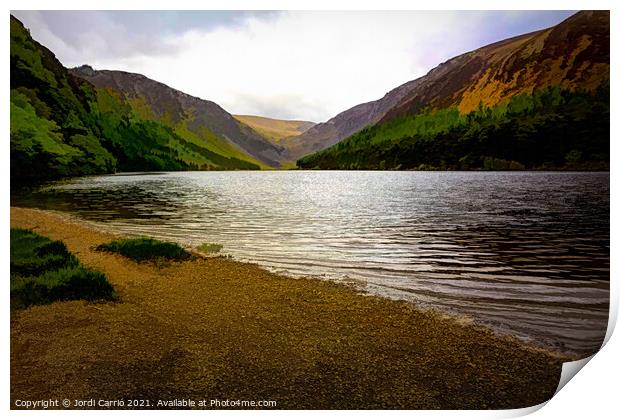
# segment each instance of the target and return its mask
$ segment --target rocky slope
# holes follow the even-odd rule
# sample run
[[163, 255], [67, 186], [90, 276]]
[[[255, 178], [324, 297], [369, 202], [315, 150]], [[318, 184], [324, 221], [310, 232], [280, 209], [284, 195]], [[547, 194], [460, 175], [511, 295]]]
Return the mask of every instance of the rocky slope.
[[387, 112], [395, 106], [412, 90], [420, 83], [419, 79], [404, 84], [389, 92], [380, 100], [360, 104], [335, 116], [326, 122], [317, 124], [297, 136], [285, 139], [281, 143], [289, 152], [291, 157], [295, 158], [324, 149], [351, 135], [364, 127], [378, 122]]
[[571, 89], [580, 88], [592, 90], [609, 77], [609, 11], [583, 11], [572, 16], [554, 27], [501, 41], [461, 55], [441, 64], [422, 77], [404, 84], [389, 92], [382, 99], [358, 105], [341, 113], [324, 123], [318, 124], [299, 136], [289, 139], [285, 143], [295, 157], [327, 148], [367, 126], [380, 122], [386, 122], [404, 115], [414, 114], [427, 106], [438, 109], [455, 106], [464, 113], [475, 109], [480, 103], [491, 106], [524, 92], [530, 93], [535, 90], [553, 85]]
[[135, 111], [141, 113], [143, 117], [160, 121], [175, 127], [180, 126], [199, 137], [204, 137], [203, 133], [205, 129], [222, 139], [230, 145], [244, 153], [269, 166], [279, 167], [282, 156], [283, 148], [269, 142], [258, 133], [246, 125], [241, 123], [217, 104], [211, 101], [201, 99], [187, 94], [139, 74], [109, 70], [95, 70], [87, 64], [70, 70], [71, 74], [87, 81], [99, 88], [111, 88], [122, 93]]
[[419, 87], [408, 92], [381, 120], [387, 121], [402, 115], [414, 113], [425, 106], [440, 108], [456, 105], [463, 114], [473, 110], [481, 103], [490, 107], [523, 92], [530, 92], [549, 86], [559, 86], [564, 88], [593, 90], [603, 81], [610, 78], [609, 32], [610, 28], [609, 11], [582, 11], [551, 28], [498, 42], [460, 56], [440, 65], [427, 74]]

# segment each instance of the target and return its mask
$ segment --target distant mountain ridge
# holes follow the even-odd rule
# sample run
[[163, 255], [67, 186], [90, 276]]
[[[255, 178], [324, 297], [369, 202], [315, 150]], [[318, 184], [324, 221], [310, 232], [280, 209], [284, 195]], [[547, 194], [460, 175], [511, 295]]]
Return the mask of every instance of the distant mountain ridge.
[[292, 157], [297, 158], [309, 153], [323, 149], [332, 145], [354, 133], [364, 127], [376, 123], [391, 109], [395, 106], [412, 90], [420, 83], [419, 79], [404, 84], [387, 93], [382, 99], [357, 105], [337, 115], [326, 122], [316, 124], [300, 135], [283, 140], [281, 144], [289, 150]]
[[299, 135], [316, 125], [314, 122], [298, 120], [285, 120], [253, 115], [233, 115], [233, 117], [244, 124], [248, 125], [267, 139], [273, 142], [278, 143], [287, 138]]
[[208, 130], [242, 152], [269, 166], [279, 167], [284, 149], [277, 145], [272, 144], [251, 128], [244, 124], [239, 123], [234, 117], [214, 102], [189, 95], [140, 74], [111, 70], [95, 70], [87, 65], [68, 70], [73, 75], [79, 77], [99, 88], [111, 88], [123, 94], [135, 111], [141, 113], [142, 117], [162, 121], [173, 126], [183, 125], [187, 130], [199, 137], [203, 137], [204, 129]]
[[491, 106], [524, 92], [530, 93], [535, 90], [554, 85], [566, 88], [580, 88], [592, 90], [609, 77], [609, 11], [581, 11], [553, 27], [500, 41], [456, 57], [441, 64], [422, 77], [404, 84], [390, 91], [381, 99], [358, 105], [337, 115], [326, 122], [318, 124], [299, 136], [287, 140], [284, 145], [297, 157], [324, 149], [373, 124], [390, 121], [405, 115], [411, 115], [427, 107], [438, 109], [455, 106], [462, 112], [472, 111], [480, 104]]

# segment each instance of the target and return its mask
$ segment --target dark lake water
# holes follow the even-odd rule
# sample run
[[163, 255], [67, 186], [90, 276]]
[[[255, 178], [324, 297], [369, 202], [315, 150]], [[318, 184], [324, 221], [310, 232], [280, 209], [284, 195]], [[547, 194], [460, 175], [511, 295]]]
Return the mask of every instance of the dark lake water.
[[405, 300], [461, 315], [547, 348], [583, 355], [599, 348], [604, 336], [608, 318], [610, 246], [609, 173], [439, 172], [264, 171], [260, 172], [197, 172], [133, 174], [81, 178], [53, 184], [33, 194], [12, 197], [12, 204], [67, 211], [124, 233], [153, 236], [195, 246], [208, 241], [223, 244], [223, 252], [242, 260], [257, 262], [270, 269], [298, 276], [308, 275], [353, 281], [366, 292]]

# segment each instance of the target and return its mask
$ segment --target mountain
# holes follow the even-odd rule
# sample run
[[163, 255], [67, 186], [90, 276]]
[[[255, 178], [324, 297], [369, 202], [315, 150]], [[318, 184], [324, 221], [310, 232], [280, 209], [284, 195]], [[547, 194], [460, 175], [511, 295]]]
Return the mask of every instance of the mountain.
[[292, 139], [308, 130], [312, 128], [316, 123], [307, 121], [285, 120], [280, 120], [257, 116], [241, 115], [236, 115], [235, 118], [241, 122], [251, 127], [272, 143], [282, 148], [280, 164], [283, 169], [291, 169], [296, 167], [295, 160], [303, 153], [300, 149], [299, 143], [290, 141]]
[[422, 77], [399, 86], [380, 99], [353, 107], [324, 123], [286, 122], [251, 116], [234, 117], [213, 102], [193, 97], [142, 75], [81, 66], [67, 71], [50, 50], [35, 41], [20, 21], [10, 16], [10, 148], [12, 185], [62, 177], [125, 171], [209, 169], [257, 169], [268, 167], [289, 167], [294, 159], [315, 152], [298, 160], [301, 168], [415, 168], [464, 169], [541, 168], [592, 169], [609, 167], [609, 11], [581, 11], [554, 27], [501, 41], [448, 60]]
[[139, 74], [108, 70], [95, 70], [87, 64], [76, 68], [70, 69], [70, 73], [87, 81], [101, 89], [111, 89], [120, 92], [136, 113], [145, 119], [160, 122], [174, 128], [178, 132], [203, 141], [203, 146], [226, 156], [232, 156], [242, 159], [248, 156], [268, 166], [279, 167], [283, 148], [269, 142], [250, 127], [240, 122], [214, 102], [194, 97]]
[[81, 89], [80, 84], [69, 75], [51, 52], [31, 38], [29, 33], [19, 21], [11, 15], [10, 24], [10, 134], [11, 185], [25, 183], [32, 180], [84, 174], [90, 174], [114, 171], [118, 160], [101, 143], [96, 134], [96, 129], [89, 118], [90, 110], [89, 99], [93, 92], [86, 89]]
[[554, 27], [504, 40], [461, 55], [441, 64], [422, 77], [404, 84], [389, 92], [382, 99], [358, 105], [337, 115], [325, 123], [318, 124], [297, 137], [288, 139], [289, 143], [297, 146], [298, 156], [324, 149], [372, 124], [383, 123], [408, 115], [414, 114], [426, 108], [441, 109], [455, 106], [462, 114], [476, 109], [480, 105], [493, 106], [522, 93], [531, 93], [549, 86], [557, 86], [570, 89], [582, 88], [592, 91], [609, 77], [609, 11], [586, 11], [577, 13]]
[[276, 144], [287, 138], [297, 136], [314, 126], [316, 123], [307, 121], [293, 120], [285, 120], [249, 115], [233, 115], [235, 119], [250, 127], [259, 133], [265, 138]]
[[324, 150], [304, 157], [297, 161], [298, 167], [306, 169], [380, 169], [461, 170], [609, 170], [610, 122], [610, 98], [609, 81], [605, 81], [592, 91], [551, 86], [528, 93], [524, 92], [494, 106], [488, 107], [481, 104], [473, 111], [462, 113], [455, 107], [436, 109], [427, 108], [413, 115], [406, 115], [368, 127]]
[[[151, 117], [155, 112], [140, 98], [127, 96], [114, 88], [98, 88], [89, 82], [72, 74], [59, 62], [51, 51], [34, 40], [20, 21], [11, 16], [10, 25], [10, 132], [11, 187], [63, 177], [127, 171], [207, 169], [260, 169], [261, 163], [238, 150], [205, 127], [198, 135], [186, 129], [196, 119], [187, 118], [186, 125], [175, 124], [175, 113], [169, 112], [161, 121]], [[231, 116], [229, 124], [253, 139], [267, 150], [275, 150], [268, 142], [259, 140], [260, 136], [249, 128], [239, 125]], [[221, 113], [216, 105], [210, 105]], [[196, 100], [188, 97], [189, 102]], [[269, 163], [276, 163], [266, 158]]]
[[463, 113], [474, 110], [481, 102], [489, 107], [524, 92], [530, 93], [548, 86], [558, 86], [571, 89], [579, 88], [593, 90], [610, 77], [610, 15], [608, 11], [583, 11], [577, 13], [554, 27], [498, 42], [460, 56], [440, 65], [427, 74], [417, 88], [410, 91], [391, 109], [382, 117], [382, 121], [387, 121], [403, 115], [414, 113], [424, 107], [429, 106], [436, 108], [455, 106]]
[[357, 105], [337, 115], [324, 123], [316, 124], [298, 136], [287, 138], [281, 143], [290, 153], [293, 158], [298, 158], [304, 155], [321, 150], [332, 145], [354, 133], [364, 127], [378, 122], [387, 112], [395, 106], [413, 89], [420, 83], [419, 79], [406, 83], [387, 93], [382, 99]]

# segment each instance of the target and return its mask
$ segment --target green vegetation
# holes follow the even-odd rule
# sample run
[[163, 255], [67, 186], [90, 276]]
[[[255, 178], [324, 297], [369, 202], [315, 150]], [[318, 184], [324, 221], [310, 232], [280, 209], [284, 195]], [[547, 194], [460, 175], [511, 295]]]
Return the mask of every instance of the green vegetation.
[[167, 259], [176, 260], [188, 260], [192, 255], [176, 243], [169, 242], [165, 242], [150, 238], [135, 238], [115, 241], [97, 246], [97, 251], [104, 251], [118, 253], [126, 257], [139, 262], [149, 260]]
[[29, 230], [19, 229], [11, 229], [10, 236], [10, 266], [11, 274], [23, 276], [37, 276], [42, 274], [47, 271], [59, 269], [65, 267], [73, 267], [79, 264], [77, 260], [67, 249], [64, 243], [60, 241], [53, 241], [48, 238], [39, 235]]
[[11, 229], [10, 236], [10, 278], [11, 308], [23, 308], [37, 304], [45, 304], [55, 301], [84, 299], [88, 300], [109, 299], [113, 298], [114, 294], [113, 288], [102, 273], [86, 269], [80, 265], [78, 259], [69, 252], [63, 242], [50, 240], [29, 230], [21, 229]]
[[207, 253], [218, 253], [223, 249], [223, 245], [214, 243], [205, 243], [195, 248], [199, 251]]
[[11, 114], [10, 119], [11, 180], [20, 183], [41, 179], [86, 174], [109, 172], [114, 170], [116, 161], [112, 154], [104, 149], [94, 133], [92, 125], [88, 121], [89, 108], [88, 101], [89, 89], [82, 89], [55, 58], [51, 52], [34, 41], [20, 22], [11, 17], [10, 50], [11, 70]]
[[520, 94], [503, 103], [491, 108], [480, 105], [478, 109], [468, 114], [460, 114], [457, 109], [425, 110], [415, 115], [368, 127], [327, 149], [300, 159], [297, 163], [300, 168], [333, 169], [420, 169], [465, 170], [475, 169], [494, 170], [549, 169], [609, 169], [610, 114], [609, 83], [605, 82], [593, 92], [550, 87], [530, 94]]
[[[96, 89], [97, 100], [92, 104], [94, 118], [98, 124], [106, 146], [110, 150], [118, 157], [118, 164], [122, 170], [131, 171], [201, 169], [260, 169], [258, 165], [235, 157], [225, 157], [205, 147], [205, 142], [187, 130], [175, 129], [156, 120], [144, 120], [137, 117], [132, 108], [122, 97], [119, 93], [111, 89]], [[214, 134], [205, 129], [205, 136], [211, 139], [217, 138]]]
[[[177, 135], [189, 143], [193, 143], [203, 149], [207, 149], [211, 152], [211, 156], [217, 155], [230, 159], [229, 164], [219, 165], [229, 169], [247, 169], [251, 170], [262, 169], [269, 169], [270, 167], [246, 154], [245, 154], [232, 144], [222, 139], [203, 126], [197, 133], [189, 129], [188, 126], [192, 121], [191, 119], [184, 119], [174, 127]], [[187, 159], [199, 165], [199, 166], [213, 164], [208, 155], [201, 155], [194, 153]]]
[[109, 173], [118, 171], [241, 169], [260, 169], [260, 165], [206, 129], [199, 137], [184, 128], [185, 121], [175, 126], [171, 121], [153, 119], [153, 113], [143, 101], [128, 99], [114, 89], [97, 89], [89, 83], [70, 74], [50, 51], [32, 39], [27, 29], [16, 19], [11, 16], [10, 49], [11, 70], [10, 113], [10, 137], [11, 185], [16, 186], [69, 176]]

